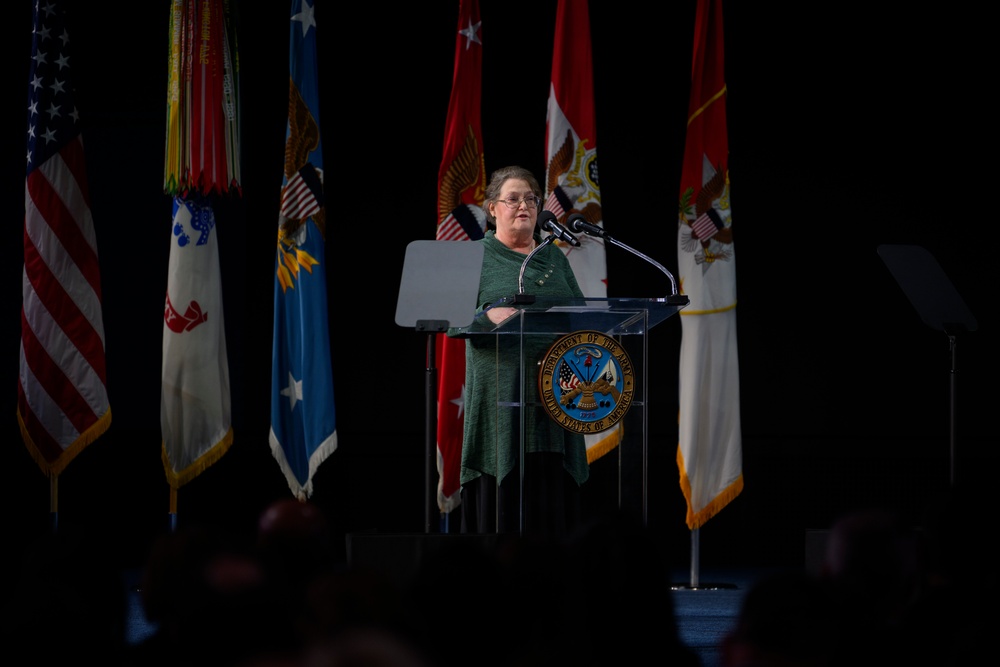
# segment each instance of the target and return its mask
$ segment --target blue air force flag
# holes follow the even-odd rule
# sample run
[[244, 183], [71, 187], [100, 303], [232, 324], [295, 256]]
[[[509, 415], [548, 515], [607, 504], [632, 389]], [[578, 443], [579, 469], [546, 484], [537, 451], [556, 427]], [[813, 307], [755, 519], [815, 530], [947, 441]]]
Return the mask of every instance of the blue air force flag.
[[315, 14], [309, 0], [292, 0], [290, 26], [290, 95], [275, 271], [270, 447], [295, 497], [305, 500], [313, 494], [312, 478], [321, 463], [337, 448], [337, 441], [327, 304], [325, 261], [326, 220], [323, 193], [323, 166], [319, 116]]

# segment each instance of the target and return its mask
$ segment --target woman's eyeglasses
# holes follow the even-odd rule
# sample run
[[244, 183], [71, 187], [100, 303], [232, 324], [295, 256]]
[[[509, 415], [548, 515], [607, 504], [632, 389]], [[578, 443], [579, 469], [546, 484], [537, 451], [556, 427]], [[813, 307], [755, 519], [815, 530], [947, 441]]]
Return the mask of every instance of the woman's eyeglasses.
[[540, 203], [540, 198], [534, 195], [530, 195], [522, 198], [519, 198], [511, 196], [501, 200], [500, 201], [504, 202], [509, 208], [514, 209], [518, 208], [522, 202], [526, 204], [527, 208], [532, 209], [537, 208]]

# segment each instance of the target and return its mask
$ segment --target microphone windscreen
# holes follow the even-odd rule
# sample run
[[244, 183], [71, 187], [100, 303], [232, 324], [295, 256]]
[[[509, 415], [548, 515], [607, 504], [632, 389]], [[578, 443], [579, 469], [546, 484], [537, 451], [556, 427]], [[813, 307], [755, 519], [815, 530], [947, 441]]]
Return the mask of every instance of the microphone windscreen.
[[545, 230], [550, 230], [550, 223], [557, 221], [557, 216], [549, 210], [543, 210], [538, 214], [537, 223]]
[[584, 232], [584, 228], [577, 223], [586, 222], [585, 217], [579, 213], [573, 213], [567, 220], [566, 226], [572, 231], [577, 233]]

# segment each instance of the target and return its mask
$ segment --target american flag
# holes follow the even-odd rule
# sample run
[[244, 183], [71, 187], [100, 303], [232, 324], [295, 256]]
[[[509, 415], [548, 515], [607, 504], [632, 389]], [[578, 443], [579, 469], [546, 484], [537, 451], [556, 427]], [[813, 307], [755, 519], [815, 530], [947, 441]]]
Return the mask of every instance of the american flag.
[[580, 381], [576, 375], [565, 360], [561, 362], [559, 373], [559, 385], [562, 391], [567, 392], [571, 391], [576, 388]]
[[572, 207], [572, 203], [569, 198], [564, 192], [561, 186], [557, 186], [550, 194], [545, 202], [544, 209], [549, 211], [556, 215], [559, 220], [566, 214], [566, 209]]
[[322, 174], [311, 163], [307, 163], [288, 179], [288, 183], [283, 192], [280, 212], [284, 217], [297, 220], [307, 218], [320, 212], [324, 204], [323, 197]]
[[45, 475], [57, 475], [84, 447], [106, 431], [112, 420], [106, 386], [105, 346], [97, 243], [93, 224], [79, 115], [72, 95], [70, 42], [62, 14], [53, 1], [35, 4], [29, 82], [27, 164], [25, 200], [22, 326], [17, 414], [24, 442]]
[[691, 224], [692, 235], [701, 240], [705, 240], [712, 237], [716, 234], [724, 227], [724, 223], [717, 212], [713, 209], [709, 209], [695, 219]]

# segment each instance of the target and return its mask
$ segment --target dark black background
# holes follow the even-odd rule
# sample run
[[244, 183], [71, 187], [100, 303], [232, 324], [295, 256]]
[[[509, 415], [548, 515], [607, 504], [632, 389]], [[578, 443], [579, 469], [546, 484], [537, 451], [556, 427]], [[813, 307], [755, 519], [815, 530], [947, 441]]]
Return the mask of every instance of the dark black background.
[[[837, 514], [870, 503], [893, 504], [919, 518], [928, 500], [949, 487], [951, 387], [957, 387], [957, 475], [972, 486], [989, 488], [998, 460], [994, 423], [996, 351], [995, 131], [987, 110], [990, 69], [983, 21], [926, 3], [725, 3], [730, 161], [738, 269], [738, 308], [745, 491], [700, 531], [702, 562], [799, 562], [805, 530], [825, 528]], [[321, 110], [329, 223], [327, 253], [339, 447], [317, 471], [314, 496], [340, 531], [419, 532], [425, 529], [424, 339], [393, 320], [406, 244], [435, 237], [437, 176], [453, 67], [458, 2], [338, 4], [317, 0]], [[159, 409], [163, 295], [166, 291], [170, 200], [163, 192], [168, 1], [119, 6], [71, 2], [71, 30], [102, 275], [112, 427], [58, 477], [59, 529], [95, 532], [129, 563], [141, 561], [151, 538], [167, 525], [168, 491], [160, 458]], [[263, 506], [290, 493], [268, 446], [273, 268], [287, 103], [288, 3], [238, 3], [243, 127], [243, 197], [219, 203], [219, 234], [233, 397], [234, 444], [224, 458], [180, 490], [178, 519], [250, 530]], [[636, 3], [590, 0], [603, 220], [613, 236], [676, 269], [676, 211], [690, 78], [694, 2]], [[8, 111], [0, 133], [9, 219], [0, 330], [3, 358], [0, 405], [8, 405], [1, 501], [17, 544], [49, 529], [50, 487], [21, 442], [15, 415], [20, 315], [26, 102], [32, 3], [26, 2], [4, 22], [2, 81]], [[555, 1], [482, 0], [484, 62], [483, 133], [487, 170], [518, 162], [544, 175], [544, 140]], [[669, 536], [678, 563], [687, 562], [689, 541], [676, 466], [676, 372], [681, 326], [674, 317], [649, 333], [656, 420], [650, 427], [650, 522]], [[978, 331], [959, 339], [955, 358], [946, 335], [925, 325], [875, 251], [883, 243], [919, 244], [931, 250], [979, 322]], [[661, 272], [613, 246], [607, 252], [609, 296], [659, 296], [669, 289]]]

